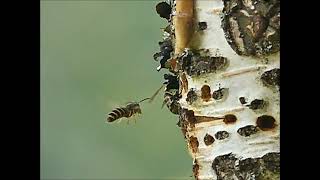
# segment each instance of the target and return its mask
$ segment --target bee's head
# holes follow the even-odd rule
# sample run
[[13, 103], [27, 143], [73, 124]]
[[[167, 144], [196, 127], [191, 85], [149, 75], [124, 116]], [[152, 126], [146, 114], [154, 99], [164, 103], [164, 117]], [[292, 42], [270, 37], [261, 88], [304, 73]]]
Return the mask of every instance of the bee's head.
[[142, 113], [141, 110], [140, 105], [137, 109], [136, 107], [136, 112], [140, 114]]
[[137, 113], [141, 114], [142, 113], [141, 110], [140, 105], [137, 103], [136, 102], [133, 106], [133, 109], [135, 113]]

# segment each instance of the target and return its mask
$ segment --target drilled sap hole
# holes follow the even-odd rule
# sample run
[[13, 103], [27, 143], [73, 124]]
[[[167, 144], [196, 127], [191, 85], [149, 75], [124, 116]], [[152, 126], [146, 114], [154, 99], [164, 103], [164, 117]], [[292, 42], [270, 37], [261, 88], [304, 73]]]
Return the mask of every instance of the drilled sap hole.
[[198, 143], [197, 137], [191, 136], [189, 139], [189, 145], [192, 150], [193, 153], [196, 153], [198, 151], [199, 141]]
[[205, 145], [209, 146], [210, 145], [216, 140], [211, 136], [212, 135], [206, 134], [204, 138], [204, 141]]
[[198, 22], [198, 29], [201, 31], [207, 29], [207, 23], [205, 22]]
[[221, 140], [225, 139], [229, 137], [229, 133], [226, 131], [219, 131], [215, 134], [215, 138], [219, 140]]
[[276, 68], [265, 72], [261, 75], [261, 79], [264, 85], [269, 86], [279, 86], [280, 88], [280, 69], [278, 68]]
[[231, 114], [228, 114], [224, 116], [224, 118], [223, 122], [227, 124], [233, 123], [237, 121], [237, 117], [235, 115]]
[[248, 126], [245, 126], [241, 128], [238, 129], [237, 132], [239, 134], [242, 136], [246, 136], [245, 137], [249, 136], [258, 132], [258, 128], [256, 126], [250, 125], [246, 125]]
[[261, 99], [257, 99], [253, 100], [249, 105], [246, 105], [251, 109], [253, 110], [262, 109], [267, 105], [266, 101], [265, 101]]
[[207, 85], [203, 85], [201, 89], [201, 98], [205, 101], [209, 101], [211, 97], [211, 90], [209, 86]]
[[196, 93], [194, 88], [191, 88], [187, 94], [186, 102], [187, 100], [188, 104], [192, 105], [191, 104], [196, 101], [198, 97]]
[[256, 123], [258, 128], [259, 127], [261, 130], [266, 131], [264, 130], [269, 130], [275, 127], [275, 119], [271, 116], [267, 115], [263, 115], [259, 117], [258, 116]]
[[219, 88], [219, 89], [213, 92], [212, 94], [212, 98], [216, 100], [221, 100], [222, 98], [226, 98], [226, 97], [228, 93], [228, 88]]
[[246, 104], [247, 103], [245, 97], [240, 97], [239, 100], [241, 104]]

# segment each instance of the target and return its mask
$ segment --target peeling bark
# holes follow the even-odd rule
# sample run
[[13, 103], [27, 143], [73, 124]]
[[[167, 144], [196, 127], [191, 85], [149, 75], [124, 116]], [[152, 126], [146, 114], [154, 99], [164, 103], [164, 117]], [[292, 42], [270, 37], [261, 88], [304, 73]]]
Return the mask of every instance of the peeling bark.
[[279, 57], [280, 51], [280, 9], [279, 0], [262, 1], [258, 0], [212, 0], [208, 1], [194, 0], [176, 0], [172, 5], [168, 28], [164, 33], [164, 39], [160, 44], [160, 52], [155, 54], [155, 60], [160, 62], [159, 70], [163, 68], [169, 70], [173, 80], [167, 82], [164, 102], [172, 113], [179, 115], [179, 120], [177, 124], [181, 129], [187, 144], [190, 153], [193, 158], [193, 175], [197, 179], [227, 180], [231, 179], [240, 180], [250, 179], [263, 180], [268, 179], [272, 180], [279, 179], [280, 171], [280, 145], [279, 141], [280, 135], [280, 61]]

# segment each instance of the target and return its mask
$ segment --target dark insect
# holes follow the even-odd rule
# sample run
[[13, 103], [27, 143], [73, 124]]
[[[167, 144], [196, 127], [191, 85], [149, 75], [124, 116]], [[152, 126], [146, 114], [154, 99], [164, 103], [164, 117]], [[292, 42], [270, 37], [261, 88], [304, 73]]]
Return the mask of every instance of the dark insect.
[[151, 98], [146, 98], [138, 102], [131, 102], [126, 105], [127, 106], [115, 108], [113, 111], [108, 114], [107, 121], [109, 122], [113, 122], [119, 119], [124, 117], [129, 118], [136, 114], [140, 114], [142, 113], [141, 110], [139, 103], [140, 103], [146, 100], [150, 99]]
[[164, 18], [168, 20], [170, 19], [171, 11], [172, 10], [171, 5], [166, 2], [161, 2], [156, 5], [156, 10], [160, 17]]
[[169, 58], [170, 60], [171, 54], [172, 51], [173, 53], [173, 47], [172, 42], [170, 38], [166, 38], [164, 41], [160, 42], [159, 43], [160, 48], [160, 52], [155, 53], [153, 56], [154, 60], [160, 62], [160, 66], [157, 69], [157, 71], [159, 71], [163, 68], [167, 68], [166, 65]]
[[179, 93], [179, 81], [177, 76], [169, 74], [164, 74], [164, 78], [165, 80], [164, 84], [166, 84], [166, 87], [164, 96], [164, 100], [162, 106], [166, 105], [170, 111], [174, 114], [178, 114], [179, 112], [180, 106], [178, 102], [179, 98], [181, 97]]
[[178, 102], [178, 101], [180, 97], [178, 94], [178, 93], [173, 94], [173, 93], [166, 91], [164, 95], [164, 100], [162, 106], [162, 108], [165, 104], [166, 105], [168, 109], [169, 109], [171, 113], [175, 114], [179, 114], [179, 111], [181, 107], [180, 106]]
[[178, 77], [174, 75], [168, 74], [164, 74], [164, 76], [163, 76], [165, 80], [164, 84], [166, 84], [166, 89], [167, 91], [173, 89], [179, 89], [179, 84]]

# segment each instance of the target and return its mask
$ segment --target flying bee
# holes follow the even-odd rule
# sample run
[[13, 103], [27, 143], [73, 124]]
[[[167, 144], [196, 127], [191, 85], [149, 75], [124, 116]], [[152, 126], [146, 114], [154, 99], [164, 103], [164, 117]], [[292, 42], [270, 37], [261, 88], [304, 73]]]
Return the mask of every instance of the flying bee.
[[143, 99], [137, 102], [131, 102], [126, 105], [127, 106], [119, 107], [114, 109], [109, 113], [107, 118], [107, 122], [113, 122], [124, 117], [127, 118], [129, 118], [137, 114], [142, 114], [140, 103], [144, 101], [149, 100], [149, 104], [150, 103], [154, 100], [156, 96], [165, 85], [164, 83], [151, 97]]
[[150, 99], [151, 98], [146, 98], [138, 102], [131, 102], [126, 105], [127, 106], [115, 108], [113, 111], [108, 114], [107, 121], [109, 122], [113, 122], [124, 117], [129, 118], [136, 114], [140, 114], [142, 113], [140, 105], [140, 103], [146, 100]]

